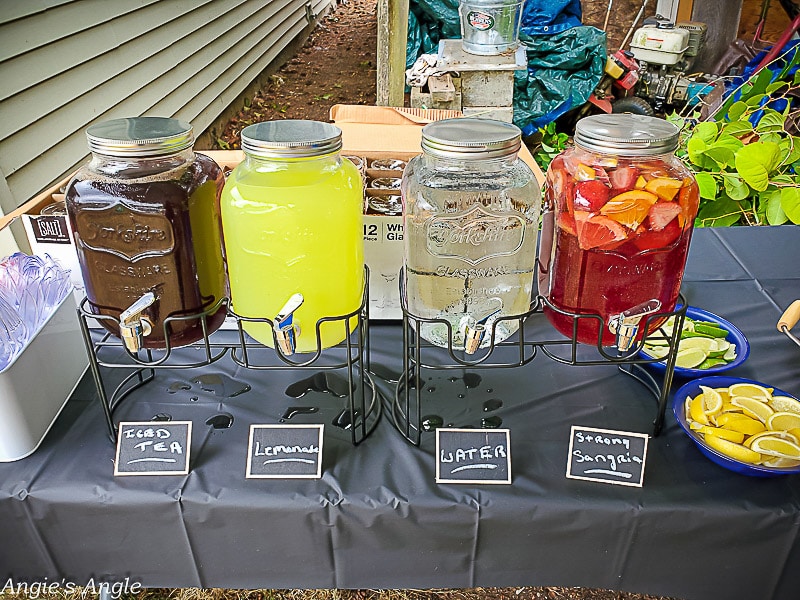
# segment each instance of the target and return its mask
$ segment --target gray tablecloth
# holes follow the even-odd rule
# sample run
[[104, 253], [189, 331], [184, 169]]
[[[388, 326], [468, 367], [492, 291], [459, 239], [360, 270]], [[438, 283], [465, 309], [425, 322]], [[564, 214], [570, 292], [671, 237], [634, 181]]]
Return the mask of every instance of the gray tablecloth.
[[[274, 422], [277, 409], [299, 402], [284, 391], [308, 373], [247, 371], [226, 359], [201, 370], [231, 385], [248, 384], [252, 390], [232, 397], [197, 385], [197, 373], [166, 371], [123, 403], [115, 416], [122, 420], [146, 420], [161, 412], [195, 423], [189, 476], [113, 477], [113, 452], [91, 378], [85, 377], [38, 451], [26, 459], [0, 465], [0, 581], [123, 581], [126, 577], [150, 587], [413, 588], [493, 586], [584, 586], [697, 599], [797, 598], [800, 591], [800, 476], [754, 479], [725, 470], [703, 457], [668, 414], [664, 433], [650, 440], [643, 488], [615, 486], [565, 478], [570, 425], [648, 432], [656, 405], [643, 388], [610, 366], [573, 367], [538, 357], [526, 367], [481, 373], [479, 386], [464, 373], [431, 380], [430, 387], [462, 404], [465, 424], [478, 414], [487, 395], [504, 402], [496, 414], [511, 431], [513, 484], [497, 486], [436, 484], [428, 433], [419, 448], [406, 443], [385, 416], [373, 434], [355, 448], [327, 420], [323, 476], [317, 480], [257, 480], [244, 478], [249, 424]], [[751, 358], [731, 374], [764, 381], [795, 394], [800, 393], [800, 349], [775, 329], [779, 314], [800, 295], [800, 230], [796, 227], [697, 230], [682, 291], [689, 304], [717, 313], [738, 325], [751, 341]], [[395, 322], [372, 325], [372, 362], [377, 374], [398, 373], [401, 361], [401, 328]], [[222, 411], [235, 417], [230, 429], [213, 429], [204, 422]], [[392, 385], [384, 380], [379, 388], [392, 394]]]

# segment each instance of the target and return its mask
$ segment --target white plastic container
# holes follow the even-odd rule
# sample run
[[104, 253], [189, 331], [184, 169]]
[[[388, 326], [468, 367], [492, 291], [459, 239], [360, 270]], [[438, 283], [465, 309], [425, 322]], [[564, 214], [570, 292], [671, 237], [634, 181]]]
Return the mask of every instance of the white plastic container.
[[653, 64], [674, 65], [682, 58], [688, 47], [690, 34], [688, 30], [679, 28], [661, 28], [650, 26], [645, 26], [636, 31], [631, 42], [631, 49], [636, 59]]
[[74, 297], [69, 293], [50, 318], [12, 363], [0, 372], [0, 462], [12, 462], [30, 455], [37, 449], [69, 398], [88, 366], [88, 358], [80, 330]]

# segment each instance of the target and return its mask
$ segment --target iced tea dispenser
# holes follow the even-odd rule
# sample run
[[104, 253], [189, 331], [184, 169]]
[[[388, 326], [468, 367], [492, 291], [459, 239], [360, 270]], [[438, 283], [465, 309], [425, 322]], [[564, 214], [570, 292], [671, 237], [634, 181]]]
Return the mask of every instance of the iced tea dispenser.
[[136, 117], [110, 120], [90, 126], [86, 132], [91, 153], [91, 161], [79, 170], [70, 182], [66, 191], [66, 203], [91, 313], [104, 317], [97, 320], [110, 331], [123, 338], [128, 349], [135, 352], [141, 348], [160, 348], [190, 344], [219, 328], [227, 315], [223, 301], [227, 293], [220, 229], [218, 200], [223, 180], [222, 170], [211, 158], [193, 151], [192, 125], [175, 119], [160, 117]]

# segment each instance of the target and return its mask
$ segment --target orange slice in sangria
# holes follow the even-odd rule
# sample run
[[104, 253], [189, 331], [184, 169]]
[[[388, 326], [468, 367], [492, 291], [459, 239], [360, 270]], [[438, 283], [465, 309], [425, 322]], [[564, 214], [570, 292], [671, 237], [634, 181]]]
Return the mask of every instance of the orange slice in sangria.
[[601, 215], [593, 215], [585, 211], [575, 211], [575, 220], [579, 247], [584, 250], [597, 249], [610, 250], [626, 240], [626, 231], [617, 221]]
[[683, 228], [685, 221], [685, 215], [692, 214], [696, 211], [699, 200], [697, 196], [694, 192], [695, 186], [693, 180], [689, 178], [684, 178], [682, 186], [678, 195], [678, 202], [682, 209], [682, 212], [679, 216], [679, 225]]
[[616, 195], [612, 198], [600, 209], [600, 213], [629, 228], [635, 230], [644, 220], [647, 216], [651, 206], [658, 200], [658, 196], [645, 190], [633, 190]]
[[647, 191], [655, 194], [660, 198], [666, 201], [672, 201], [683, 184], [682, 180], [678, 180], [671, 178], [659, 177], [648, 181], [644, 188]]

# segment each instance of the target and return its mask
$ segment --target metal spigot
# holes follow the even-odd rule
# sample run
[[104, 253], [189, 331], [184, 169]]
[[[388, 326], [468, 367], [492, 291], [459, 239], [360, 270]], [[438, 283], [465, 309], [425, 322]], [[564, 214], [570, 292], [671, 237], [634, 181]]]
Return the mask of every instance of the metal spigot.
[[487, 332], [490, 328], [496, 317], [500, 312], [502, 308], [502, 300], [499, 298], [492, 298], [499, 302], [499, 306], [491, 310], [478, 318], [469, 315], [462, 317], [459, 328], [464, 337], [464, 350], [466, 354], [471, 355], [475, 353], [479, 348]]
[[294, 354], [296, 347], [296, 338], [300, 330], [299, 325], [293, 323], [293, 314], [304, 302], [303, 294], [297, 293], [290, 297], [274, 320], [275, 326], [275, 337], [281, 350], [284, 355], [290, 355]]
[[652, 299], [628, 309], [623, 312], [609, 318], [608, 325], [610, 331], [616, 335], [616, 345], [619, 351], [625, 352], [630, 349], [636, 337], [642, 319], [648, 315], [655, 313], [661, 308], [661, 302], [657, 299]]
[[143, 347], [144, 341], [144, 337], [148, 336], [152, 331], [152, 323], [148, 318], [140, 313], [155, 303], [156, 297], [153, 292], [147, 292], [120, 314], [120, 333], [123, 341], [127, 349], [131, 352], [137, 352]]

